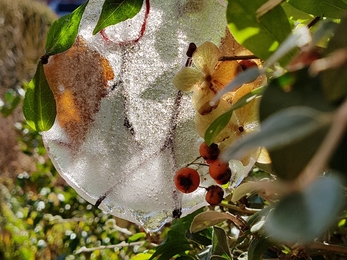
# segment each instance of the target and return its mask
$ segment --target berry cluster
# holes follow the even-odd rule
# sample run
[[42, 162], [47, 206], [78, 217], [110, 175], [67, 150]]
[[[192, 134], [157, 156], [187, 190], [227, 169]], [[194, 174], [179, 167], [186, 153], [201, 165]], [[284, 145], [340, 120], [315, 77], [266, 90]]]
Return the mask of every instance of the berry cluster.
[[[226, 94], [213, 106], [210, 102], [218, 91], [222, 89], [242, 71], [246, 70], [252, 67], [258, 66], [256, 62], [252, 60], [239, 60], [234, 57], [224, 57], [221, 49], [212, 42], [206, 42], [197, 47], [194, 43], [190, 43], [187, 53], [187, 61], [182, 69], [174, 76], [173, 83], [177, 89], [184, 92], [192, 92], [192, 104], [196, 110], [195, 121], [196, 131], [203, 138], [207, 129], [214, 120], [230, 109], [230, 107], [242, 97], [263, 82], [261, 78], [254, 81]], [[253, 107], [255, 103], [254, 100], [252, 104], [248, 104], [241, 110], [233, 112], [233, 116], [227, 126], [215, 137], [214, 141], [220, 145], [212, 144], [209, 147], [205, 142], [201, 144], [199, 151], [201, 156], [206, 162], [204, 165], [208, 166], [210, 175], [217, 185], [213, 185], [206, 188], [207, 192], [205, 198], [208, 203], [212, 205], [217, 205], [223, 200], [224, 192], [220, 186], [229, 183], [232, 174], [228, 164], [219, 159], [220, 149], [222, 150], [237, 138], [243, 135], [247, 124], [254, 125]], [[189, 167], [192, 163], [187, 166], [179, 170], [174, 177], [174, 182], [178, 190], [184, 193], [189, 193], [194, 191], [200, 186], [200, 176], [197, 170]]]
[[[208, 164], [210, 176], [214, 179], [217, 184], [222, 185], [228, 183], [231, 177], [231, 170], [228, 164], [221, 161], [218, 157], [220, 153], [219, 148], [217, 144], [211, 144], [209, 147], [204, 141], [200, 146], [199, 151], [200, 155], [206, 162]], [[180, 191], [184, 193], [190, 193], [194, 191], [199, 187], [200, 183], [200, 176], [197, 170], [188, 167], [184, 167], [177, 172], [174, 177], [174, 181], [176, 188]], [[219, 204], [222, 200], [224, 196], [224, 191], [220, 186], [216, 185], [212, 185], [205, 189], [207, 192], [205, 196], [206, 201], [211, 205], [215, 205]]]

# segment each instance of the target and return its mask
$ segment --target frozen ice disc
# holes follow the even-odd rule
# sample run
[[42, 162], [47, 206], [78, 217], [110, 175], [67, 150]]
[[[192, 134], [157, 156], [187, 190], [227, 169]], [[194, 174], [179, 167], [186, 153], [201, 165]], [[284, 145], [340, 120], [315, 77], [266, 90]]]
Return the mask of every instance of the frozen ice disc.
[[[44, 141], [54, 165], [67, 182], [85, 199], [112, 214], [139, 224], [149, 231], [157, 230], [164, 224], [172, 219], [181, 208], [184, 215], [203, 205], [205, 190], [201, 187], [191, 194], [183, 194], [177, 191], [173, 182], [173, 176], [178, 169], [197, 158], [199, 146], [202, 140], [196, 132], [194, 122], [195, 111], [191, 103], [191, 96], [180, 92], [172, 85], [172, 78], [186, 61], [185, 53], [191, 41], [199, 45], [208, 40], [219, 44], [226, 31], [226, 5], [224, 1], [208, 0], [152, 0], [133, 18], [107, 28], [93, 37], [92, 32], [101, 11], [102, 1], [90, 0], [85, 10], [81, 23], [79, 34], [73, 47], [65, 52], [50, 57], [48, 63], [44, 65], [45, 74], [57, 102], [57, 116], [54, 126], [48, 131], [43, 133]], [[202, 175], [206, 173], [198, 169]]]

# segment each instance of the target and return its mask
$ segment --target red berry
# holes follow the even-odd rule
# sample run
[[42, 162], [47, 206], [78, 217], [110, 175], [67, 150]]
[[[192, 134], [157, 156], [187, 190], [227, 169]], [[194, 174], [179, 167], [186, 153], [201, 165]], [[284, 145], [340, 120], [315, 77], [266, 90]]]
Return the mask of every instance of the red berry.
[[215, 179], [216, 183], [222, 185], [223, 185], [229, 182], [232, 174], [231, 171], [231, 170], [229, 167], [226, 172], [223, 174], [221, 174], [219, 179]]
[[200, 178], [199, 174], [195, 169], [189, 168], [183, 168], [178, 171], [177, 172], [174, 177], [174, 181], [176, 188], [180, 191], [184, 193], [190, 193], [194, 191], [199, 187], [200, 183]]
[[215, 180], [220, 180], [224, 178], [224, 174], [228, 171], [229, 167], [229, 164], [223, 162], [219, 159], [216, 160], [210, 163], [209, 168], [209, 172], [211, 177]]
[[245, 70], [246, 70], [252, 67], [257, 67], [258, 65], [252, 60], [243, 60], [239, 62], [239, 63], [244, 71]]
[[215, 185], [213, 185], [207, 188], [207, 192], [205, 196], [205, 200], [211, 205], [218, 205], [223, 199], [224, 193], [223, 189], [219, 186]]
[[199, 152], [203, 159], [204, 159], [209, 163], [217, 159], [219, 155], [220, 151], [218, 145], [214, 143], [213, 143], [209, 146], [204, 142], [200, 145]]

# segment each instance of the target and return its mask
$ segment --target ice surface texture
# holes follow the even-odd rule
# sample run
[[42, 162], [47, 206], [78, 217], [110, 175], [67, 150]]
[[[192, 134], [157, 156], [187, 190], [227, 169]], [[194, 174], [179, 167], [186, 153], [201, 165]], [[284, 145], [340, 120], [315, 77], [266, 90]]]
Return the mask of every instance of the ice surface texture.
[[[195, 111], [191, 103], [191, 96], [177, 91], [172, 82], [172, 78], [185, 63], [187, 58], [185, 54], [191, 41], [199, 45], [206, 41], [212, 41], [218, 45], [225, 33], [226, 25], [226, 5], [223, 1], [209, 0], [151, 0], [149, 12], [143, 37], [135, 42], [140, 33], [145, 18], [146, 4], [134, 18], [107, 28], [101, 34], [91, 35], [101, 11], [102, 1], [90, 0], [82, 19], [78, 37], [72, 48], [63, 53], [52, 56], [44, 67], [46, 76], [57, 103], [57, 116], [54, 126], [48, 131], [43, 133], [44, 142], [55, 167], [64, 178], [81, 196], [94, 205], [101, 203], [100, 208], [109, 213], [139, 224], [149, 231], [154, 231], [173, 218], [173, 211], [182, 208], [183, 216], [204, 205], [205, 188], [198, 188], [193, 194], [183, 194], [177, 191], [173, 182], [173, 176], [178, 169], [197, 158], [199, 145], [203, 141], [196, 132], [194, 122]], [[202, 180], [207, 177], [201, 186], [208, 186], [210, 181], [205, 172], [201, 171]]]

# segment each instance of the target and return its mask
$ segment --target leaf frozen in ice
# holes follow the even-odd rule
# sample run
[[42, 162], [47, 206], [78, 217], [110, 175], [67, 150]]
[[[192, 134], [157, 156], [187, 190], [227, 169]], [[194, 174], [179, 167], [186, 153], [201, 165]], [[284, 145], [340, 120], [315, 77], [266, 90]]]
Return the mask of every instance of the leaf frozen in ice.
[[[197, 158], [199, 146], [203, 139], [195, 132], [194, 118], [195, 114], [190, 95], [179, 92], [172, 84], [172, 79], [187, 58], [185, 53], [191, 41], [199, 45], [207, 40], [219, 44], [227, 26], [225, 16], [226, 6], [215, 0], [150, 0], [150, 8], [144, 4], [140, 12], [131, 19], [106, 28], [100, 33], [92, 35], [102, 8], [102, 1], [90, 0], [83, 15], [77, 39], [71, 49], [49, 58], [48, 63], [44, 65], [47, 80], [54, 94], [58, 109], [56, 121], [52, 128], [43, 134], [44, 141], [53, 162], [59, 172], [80, 195], [91, 203], [112, 214], [139, 224], [149, 231], [157, 230], [165, 223], [169, 221], [182, 209], [182, 216], [205, 204], [204, 199], [205, 189], [201, 188], [190, 194], [180, 194], [173, 185], [173, 177], [176, 171]], [[201, 168], [197, 168], [204, 180], [201, 185], [206, 187], [211, 181]]]

